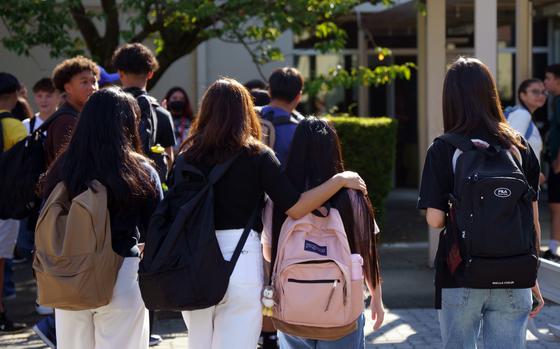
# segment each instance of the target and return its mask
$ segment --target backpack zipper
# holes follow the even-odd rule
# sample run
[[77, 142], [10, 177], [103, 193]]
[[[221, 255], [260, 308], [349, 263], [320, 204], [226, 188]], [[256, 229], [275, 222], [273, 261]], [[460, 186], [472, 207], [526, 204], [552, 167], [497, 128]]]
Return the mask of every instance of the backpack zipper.
[[324, 311], [327, 312], [329, 308], [332, 298], [334, 294], [334, 292], [337, 286], [338, 280], [334, 280], [331, 290], [329, 294], [328, 300]]
[[323, 283], [336, 283], [341, 281], [337, 279], [326, 279], [306, 280], [296, 279], [292, 278], [288, 278], [288, 282], [302, 283], [306, 284]]

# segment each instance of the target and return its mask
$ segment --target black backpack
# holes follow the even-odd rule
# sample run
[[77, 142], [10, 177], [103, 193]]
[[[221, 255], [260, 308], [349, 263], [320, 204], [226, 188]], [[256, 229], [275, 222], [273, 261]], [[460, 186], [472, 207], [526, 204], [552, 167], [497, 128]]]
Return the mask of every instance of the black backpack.
[[141, 114], [139, 125], [139, 132], [143, 150], [145, 155], [152, 160], [153, 160], [161, 182], [163, 183], [167, 180], [168, 170], [167, 165], [168, 161], [168, 157], [163, 148], [157, 144], [158, 120], [156, 110], [159, 106], [156, 99], [148, 95], [144, 90], [134, 88], [125, 90], [135, 97], [140, 108]]
[[170, 310], [177, 311], [203, 309], [218, 304], [224, 296], [229, 283], [229, 279], [259, 212], [260, 205], [257, 205], [238, 243], [230, 261], [224, 260], [215, 234], [214, 215], [214, 191], [213, 186], [224, 174], [238, 156], [215, 166], [207, 176], [184, 160], [182, 156], [177, 159], [171, 179], [174, 183], [165, 198], [161, 201], [151, 219], [146, 238], [145, 248], [139, 269], [139, 283], [142, 296], [147, 308], [151, 310]]
[[[0, 199], [0, 219], [22, 219], [38, 212], [38, 208], [40, 204], [40, 200], [37, 194], [37, 185], [39, 178], [46, 170], [46, 164], [44, 146], [46, 138], [45, 132], [53, 121], [61, 114], [70, 114], [77, 117], [76, 111], [71, 108], [63, 106], [47, 119], [40, 127], [33, 131], [25, 138], [6, 151], [0, 154], [0, 191], [2, 195]], [[1, 123], [0, 124], [0, 134], [2, 134]]]
[[529, 184], [523, 172], [521, 154], [517, 148], [505, 149], [498, 145], [475, 144], [467, 137], [455, 134], [445, 134], [437, 138], [457, 147], [454, 157], [454, 192], [449, 194], [449, 214], [446, 231], [440, 238], [436, 263], [444, 263], [457, 284], [463, 287], [486, 289], [501, 288], [529, 288], [535, 285], [538, 266], [537, 250], [535, 244], [536, 234], [533, 219], [532, 201], [536, 197], [536, 193]]

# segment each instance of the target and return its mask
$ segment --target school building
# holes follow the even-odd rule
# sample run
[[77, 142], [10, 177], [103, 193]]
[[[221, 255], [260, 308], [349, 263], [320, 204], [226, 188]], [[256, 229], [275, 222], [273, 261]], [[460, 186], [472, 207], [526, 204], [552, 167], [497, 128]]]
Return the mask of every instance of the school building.
[[[441, 92], [446, 65], [460, 55], [476, 56], [489, 65], [497, 78], [500, 93], [504, 105], [514, 105], [517, 82], [530, 77], [543, 78], [545, 66], [560, 61], [560, 0], [395, 0], [393, 7], [363, 3], [342, 19], [341, 24], [348, 34], [347, 47], [336, 54], [323, 54], [313, 49], [313, 43], [309, 38], [296, 36], [289, 32], [283, 34], [277, 43], [286, 56], [284, 62], [274, 62], [263, 67], [264, 76], [268, 76], [274, 68], [285, 65], [294, 65], [309, 79], [338, 65], [350, 68], [360, 65], [374, 66], [395, 63], [414, 62], [417, 66], [410, 81], [398, 80], [389, 85], [377, 87], [357, 87], [347, 90], [337, 88], [321, 95], [313, 101], [305, 100], [303, 107], [308, 113], [347, 112], [354, 115], [369, 116], [390, 116], [399, 120], [397, 159], [394, 181], [396, 187], [416, 187], [425, 151], [433, 138], [441, 132]], [[171, 86], [183, 86], [193, 101], [199, 100], [205, 88], [219, 76], [230, 76], [243, 82], [260, 77], [249, 55], [242, 46], [213, 39], [202, 44], [193, 52], [174, 63], [151, 92], [160, 99]], [[1, 70], [13, 72], [29, 89], [42, 76], [48, 76], [59, 60], [50, 58], [46, 48], [33, 48], [30, 57], [19, 57], [0, 46]], [[392, 50], [392, 56], [383, 57], [375, 53], [375, 47], [386, 47]], [[540, 126], [546, 128], [547, 112], [542, 110], [537, 116]], [[85, 0], [85, 5], [90, 8], [100, 6], [99, 1]], [[6, 35], [6, 30], [0, 23], [0, 35]], [[126, 26], [126, 18], [120, 18], [122, 27]]]

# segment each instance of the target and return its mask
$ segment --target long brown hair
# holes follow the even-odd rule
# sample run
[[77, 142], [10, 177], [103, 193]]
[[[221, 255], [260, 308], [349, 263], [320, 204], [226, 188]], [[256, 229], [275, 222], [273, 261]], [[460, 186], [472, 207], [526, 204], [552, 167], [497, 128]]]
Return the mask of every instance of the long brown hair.
[[513, 145], [525, 150], [519, 134], [509, 126], [503, 114], [501, 105], [494, 78], [487, 66], [477, 59], [460, 57], [449, 68], [445, 78], [443, 92], [443, 113], [444, 131], [465, 135], [473, 135], [476, 131], [485, 130], [498, 137], [505, 147]]
[[198, 116], [194, 121], [188, 138], [181, 144], [180, 152], [185, 151], [184, 155], [188, 161], [201, 162], [212, 164], [222, 162], [244, 148], [255, 151], [265, 146], [260, 142], [261, 136], [261, 128], [259, 120], [254, 110], [253, 100], [247, 89], [234, 79], [228, 78], [220, 78], [209, 87], [203, 96]]
[[[304, 192], [320, 185], [336, 174], [344, 171], [341, 147], [336, 131], [326, 120], [309, 117], [300, 122], [295, 131], [290, 151], [285, 164], [285, 173], [298, 191]], [[372, 287], [376, 287], [379, 281], [379, 270], [374, 231], [374, 214], [372, 205], [368, 197], [359, 192], [352, 193], [348, 190], [342, 189], [329, 200], [330, 206], [338, 210], [342, 219], [352, 253], [359, 253], [364, 259], [364, 272], [366, 277], [373, 282]], [[281, 227], [287, 217], [279, 208], [275, 206], [272, 222], [273, 256], [274, 260]]]

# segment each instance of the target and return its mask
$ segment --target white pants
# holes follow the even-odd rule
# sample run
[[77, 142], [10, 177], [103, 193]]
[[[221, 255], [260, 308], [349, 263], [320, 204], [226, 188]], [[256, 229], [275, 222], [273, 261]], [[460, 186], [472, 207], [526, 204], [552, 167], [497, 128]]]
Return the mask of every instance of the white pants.
[[90, 310], [72, 311], [57, 309], [55, 314], [57, 345], [57, 349], [137, 349], [148, 348], [149, 329], [148, 314], [140, 293], [137, 274], [140, 259], [136, 257], [125, 258], [118, 274], [111, 302], [104, 306]]
[[[262, 249], [257, 232], [252, 231], [249, 236], [233, 272], [225, 295], [221, 302], [215, 306], [195, 311], [184, 311], [182, 314], [188, 329], [188, 349], [252, 349], [256, 347], [261, 328], [262, 318], [261, 294], [263, 280]], [[217, 230], [216, 234], [224, 259], [230, 259], [244, 229], [235, 229], [233, 230]]]

